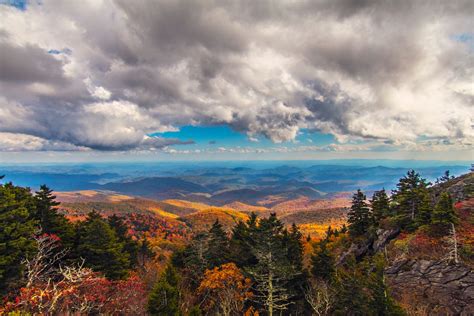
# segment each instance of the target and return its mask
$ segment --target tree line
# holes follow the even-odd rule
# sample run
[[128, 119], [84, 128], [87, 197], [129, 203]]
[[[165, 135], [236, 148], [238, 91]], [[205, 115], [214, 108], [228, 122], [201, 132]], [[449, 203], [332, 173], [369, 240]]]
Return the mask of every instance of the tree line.
[[384, 278], [385, 257], [381, 254], [357, 258], [351, 257], [343, 262], [338, 262], [338, 248], [348, 249], [350, 244], [372, 238], [379, 228], [395, 227], [407, 231], [413, 231], [423, 226], [438, 234], [446, 234], [457, 221], [451, 197], [444, 191], [435, 202], [429, 192], [430, 184], [412, 169], [399, 182], [390, 197], [384, 189], [375, 192], [369, 202], [361, 189], [354, 193], [348, 216], [348, 225], [336, 230], [329, 227], [323, 239], [304, 238], [296, 225], [286, 227], [274, 213], [261, 219], [253, 212], [246, 221], [240, 221], [227, 233], [217, 219], [208, 231], [195, 234], [186, 246], [175, 252], [161, 275], [148, 287], [136, 272], [148, 257], [151, 261], [155, 256], [147, 239], [133, 239], [128, 232], [129, 228], [121, 217], [115, 215], [105, 218], [93, 211], [84, 220], [73, 223], [57, 211], [58, 204], [50, 188], [43, 186], [36, 192], [8, 183], [0, 185], [0, 294], [6, 303], [2, 311], [24, 311], [32, 313], [43, 313], [63, 311], [83, 313], [173, 315], [369, 315], [404, 315], [403, 311], [392, 298]]

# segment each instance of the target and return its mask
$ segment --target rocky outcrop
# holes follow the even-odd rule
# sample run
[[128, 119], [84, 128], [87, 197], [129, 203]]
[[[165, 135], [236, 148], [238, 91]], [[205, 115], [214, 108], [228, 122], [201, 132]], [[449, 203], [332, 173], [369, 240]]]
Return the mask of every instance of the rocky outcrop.
[[387, 268], [385, 272], [392, 294], [398, 301], [412, 301], [415, 306], [419, 309], [422, 302], [424, 304], [423, 308], [430, 315], [474, 315], [474, 273], [471, 268], [461, 264], [454, 265], [444, 261], [416, 260], [410, 260], [406, 259], [397, 261]]
[[470, 198], [474, 197], [474, 172], [470, 172], [470, 173], [453, 179], [441, 184], [436, 185], [431, 188], [432, 194], [433, 192], [435, 203], [442, 192], [448, 192], [455, 201], [461, 201]]
[[400, 229], [399, 228], [384, 230], [386, 229], [378, 229], [376, 233], [376, 237], [372, 239], [367, 239], [362, 242], [356, 243], [352, 243], [349, 249], [340, 256], [337, 263], [339, 265], [345, 262], [349, 257], [354, 256], [358, 260], [362, 259], [365, 255], [377, 253], [379, 251], [400, 233]]

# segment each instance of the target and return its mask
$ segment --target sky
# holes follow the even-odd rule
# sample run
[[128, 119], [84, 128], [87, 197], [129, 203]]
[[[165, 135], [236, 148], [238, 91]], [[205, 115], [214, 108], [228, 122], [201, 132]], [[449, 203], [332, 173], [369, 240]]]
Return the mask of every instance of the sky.
[[410, 159], [473, 161], [474, 124], [474, 2], [470, 0], [383, 1], [361, 0], [223, 1], [133, 0], [48, 1], [0, 0], [0, 162], [204, 160]]

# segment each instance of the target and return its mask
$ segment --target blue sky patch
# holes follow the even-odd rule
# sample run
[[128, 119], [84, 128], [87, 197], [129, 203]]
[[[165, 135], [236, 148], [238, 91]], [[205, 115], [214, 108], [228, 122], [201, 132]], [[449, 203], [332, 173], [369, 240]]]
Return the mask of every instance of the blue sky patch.
[[27, 6], [27, 0], [0, 0], [0, 4], [3, 5], [13, 6], [14, 7], [18, 9], [23, 11], [26, 10]]
[[[274, 147], [280, 145], [291, 147], [303, 145], [312, 146], [322, 146], [336, 143], [334, 136], [330, 134], [325, 134], [304, 129], [300, 130], [295, 141], [286, 142], [282, 144], [275, 144], [268, 139], [262, 136], [255, 137], [256, 141], [250, 140], [245, 133], [236, 131], [227, 125], [205, 126], [193, 126], [189, 125], [181, 127], [179, 131], [159, 133], [154, 133], [149, 136], [158, 136], [166, 138], [175, 138], [184, 141], [194, 140], [195, 144], [189, 145], [185, 145], [191, 148], [233, 147], [244, 147], [261, 148]], [[184, 146], [180, 146], [182, 149]]]

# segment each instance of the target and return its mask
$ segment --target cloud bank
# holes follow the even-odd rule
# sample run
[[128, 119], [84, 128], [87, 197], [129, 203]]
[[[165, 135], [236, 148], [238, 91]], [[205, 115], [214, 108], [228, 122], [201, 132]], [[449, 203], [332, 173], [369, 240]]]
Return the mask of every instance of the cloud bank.
[[132, 150], [165, 148], [182, 141], [147, 137], [151, 133], [173, 130], [182, 125], [227, 124], [251, 138], [262, 135], [277, 143], [294, 140], [301, 128], [334, 134], [341, 143], [351, 140], [377, 141], [385, 145], [414, 145], [422, 138], [431, 140], [438, 147], [447, 142], [449, 148], [470, 148], [474, 142], [474, 84], [473, 23], [474, 1], [281, 1], [160, 1], [91, 0], [87, 1], [52, 1], [32, 2], [23, 10], [0, 4], [0, 150]]

